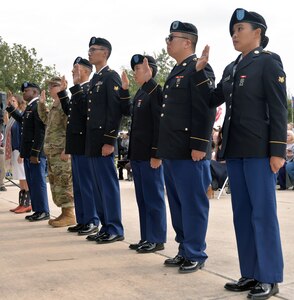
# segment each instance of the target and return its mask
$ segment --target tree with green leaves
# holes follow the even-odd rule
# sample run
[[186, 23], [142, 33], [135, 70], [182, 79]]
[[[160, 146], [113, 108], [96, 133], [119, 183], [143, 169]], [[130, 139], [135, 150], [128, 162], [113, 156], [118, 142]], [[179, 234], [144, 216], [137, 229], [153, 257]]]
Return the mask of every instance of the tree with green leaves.
[[46, 81], [50, 78], [59, 75], [55, 69], [55, 65], [51, 66], [44, 66], [41, 59], [37, 58], [37, 53], [34, 48], [30, 49], [22, 45], [18, 44], [13, 44], [11, 48], [0, 36], [0, 90], [6, 92], [9, 90], [13, 92], [19, 92], [22, 82], [29, 81], [37, 83], [42, 89], [46, 87]]

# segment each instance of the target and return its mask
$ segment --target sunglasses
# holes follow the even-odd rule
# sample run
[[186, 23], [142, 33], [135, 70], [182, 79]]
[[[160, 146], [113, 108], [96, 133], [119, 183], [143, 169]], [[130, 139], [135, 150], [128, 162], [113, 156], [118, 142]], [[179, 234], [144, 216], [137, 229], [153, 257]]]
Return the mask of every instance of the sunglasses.
[[88, 52], [92, 53], [93, 52], [101, 50], [102, 51], [106, 49], [104, 48], [96, 48], [92, 47], [94, 48], [89, 48]]
[[167, 43], [168, 42], [172, 42], [174, 38], [176, 38], [189, 39], [186, 37], [171, 35], [170, 35], [165, 39]]

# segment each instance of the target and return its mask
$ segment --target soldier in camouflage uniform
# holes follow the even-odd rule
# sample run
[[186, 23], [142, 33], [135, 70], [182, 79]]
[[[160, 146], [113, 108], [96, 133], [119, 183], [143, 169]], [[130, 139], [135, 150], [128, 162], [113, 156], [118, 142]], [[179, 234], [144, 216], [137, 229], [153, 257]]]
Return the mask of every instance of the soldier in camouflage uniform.
[[49, 80], [49, 91], [50, 95], [53, 99], [52, 107], [48, 110], [45, 104], [46, 98], [45, 91], [42, 91], [38, 105], [38, 111], [40, 118], [46, 126], [44, 145], [44, 151], [47, 157], [48, 165], [48, 176], [53, 200], [56, 205], [62, 209], [61, 215], [55, 219], [50, 219], [48, 223], [54, 227], [63, 227], [73, 225], [76, 223], [74, 212], [71, 164], [69, 155], [65, 153], [65, 144], [66, 132], [67, 118], [62, 109], [59, 98], [57, 94], [60, 90], [61, 78], [56, 77]]

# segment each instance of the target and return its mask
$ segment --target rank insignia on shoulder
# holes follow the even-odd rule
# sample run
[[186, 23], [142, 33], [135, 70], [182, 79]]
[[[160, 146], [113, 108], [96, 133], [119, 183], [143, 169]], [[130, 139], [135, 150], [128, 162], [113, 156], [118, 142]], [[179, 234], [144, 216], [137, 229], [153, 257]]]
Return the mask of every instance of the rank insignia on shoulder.
[[262, 53], [269, 54], [273, 54], [271, 52], [266, 50], [262, 50]]
[[119, 87], [118, 86], [114, 86], [114, 90], [117, 91], [119, 90]]
[[224, 78], [223, 82], [229, 81], [231, 76], [229, 74], [228, 76]]
[[283, 76], [279, 76], [278, 80], [280, 83], [284, 83], [285, 81], [285, 77]]

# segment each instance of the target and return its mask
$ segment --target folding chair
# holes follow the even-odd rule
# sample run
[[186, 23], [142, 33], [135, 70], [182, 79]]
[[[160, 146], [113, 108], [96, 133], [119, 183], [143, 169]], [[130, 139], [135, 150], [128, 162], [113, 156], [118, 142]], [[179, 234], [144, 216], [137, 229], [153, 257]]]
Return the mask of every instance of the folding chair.
[[224, 183], [223, 184], [223, 185], [218, 195], [217, 199], [219, 200], [223, 192], [228, 181], [228, 177], [227, 177]]

